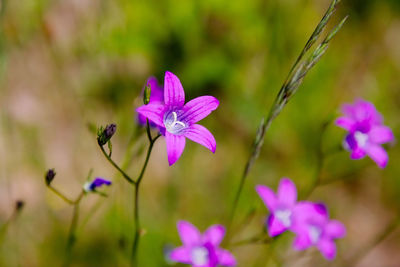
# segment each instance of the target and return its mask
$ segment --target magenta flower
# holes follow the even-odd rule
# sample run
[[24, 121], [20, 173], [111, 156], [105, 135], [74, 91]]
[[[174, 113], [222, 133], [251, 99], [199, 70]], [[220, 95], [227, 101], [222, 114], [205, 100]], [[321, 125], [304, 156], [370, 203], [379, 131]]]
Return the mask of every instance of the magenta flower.
[[110, 186], [112, 182], [108, 180], [98, 177], [96, 177], [93, 181], [89, 182], [86, 182], [83, 187], [85, 192], [91, 192], [96, 191], [97, 188], [102, 186], [105, 185]]
[[270, 213], [267, 220], [267, 226], [268, 232], [271, 237], [278, 235], [292, 227], [295, 221], [296, 217], [297, 195], [297, 190], [295, 184], [291, 180], [287, 178], [283, 178], [280, 182], [278, 189], [277, 195], [268, 187], [263, 185], [256, 186], [256, 190], [259, 195], [268, 209]]
[[[164, 103], [164, 92], [163, 88], [159, 85], [157, 79], [152, 76], [148, 78], [146, 82], [146, 86], [150, 86], [151, 89], [150, 100], [149, 104], [160, 104]], [[146, 117], [140, 114], [138, 114], [138, 123], [144, 126], [146, 125]], [[157, 125], [150, 121], [150, 126], [153, 127], [157, 127]]]
[[390, 142], [394, 140], [393, 134], [390, 128], [383, 125], [383, 119], [380, 113], [375, 108], [373, 104], [369, 102], [359, 99], [353, 105], [349, 104], [342, 105], [342, 111], [344, 115], [336, 120], [335, 124], [349, 132], [344, 141], [344, 147], [351, 152], [350, 159], [360, 159], [368, 155], [371, 159], [375, 161], [380, 168], [384, 168], [387, 164], [388, 160], [388, 155], [381, 145], [382, 144]]
[[216, 149], [216, 142], [214, 136], [204, 127], [196, 123], [207, 116], [218, 107], [219, 102], [215, 97], [209, 96], [202, 96], [194, 99], [185, 104], [185, 93], [178, 77], [172, 73], [167, 71], [165, 75], [164, 86], [164, 103], [150, 103], [137, 108], [137, 112], [148, 119], [163, 130], [162, 132], [166, 138], [167, 151], [169, 164], [172, 165], [179, 159], [184, 149], [187, 138], [204, 146], [214, 153]]
[[183, 244], [183, 246], [173, 249], [169, 254], [169, 258], [173, 261], [186, 264], [190, 264], [194, 267], [205, 267], [228, 266], [236, 266], [236, 261], [234, 257], [230, 252], [219, 247], [220, 244], [225, 234], [225, 228], [221, 225], [213, 225], [206, 230], [204, 234], [201, 234], [197, 228], [190, 223], [185, 221], [180, 221], [177, 225], [178, 231]]
[[[294, 241], [294, 248], [298, 250], [304, 250], [312, 246], [316, 246], [327, 260], [333, 260], [336, 255], [336, 246], [334, 240], [345, 236], [346, 230], [343, 224], [336, 220], [330, 220], [326, 207], [322, 204], [315, 204], [311, 206], [309, 204], [304, 210], [303, 208], [301, 215], [298, 219], [297, 223], [292, 227], [292, 231], [297, 235]], [[314, 207], [311, 210], [310, 207]]]

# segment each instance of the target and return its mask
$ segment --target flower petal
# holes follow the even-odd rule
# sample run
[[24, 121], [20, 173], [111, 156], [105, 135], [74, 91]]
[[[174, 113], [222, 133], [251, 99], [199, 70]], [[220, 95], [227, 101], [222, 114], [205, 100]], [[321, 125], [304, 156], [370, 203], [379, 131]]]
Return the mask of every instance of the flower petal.
[[269, 235], [272, 237], [276, 236], [282, 233], [288, 229], [288, 227], [285, 227], [281, 222], [281, 221], [276, 218], [274, 214], [271, 214], [268, 218], [267, 222], [268, 230]]
[[393, 141], [394, 140], [394, 136], [391, 129], [389, 127], [385, 126], [376, 126], [372, 128], [368, 134], [369, 137], [372, 142], [379, 144], [381, 144]]
[[303, 227], [305, 222], [307, 222], [310, 218], [314, 218], [318, 216], [320, 216], [316, 207], [316, 204], [312, 202], [308, 201], [299, 201], [292, 210], [293, 214], [293, 223], [291, 229], [296, 230], [299, 226], [299, 229], [303, 229], [301, 228]]
[[363, 158], [366, 154], [366, 150], [365, 152], [363, 149], [356, 147], [358, 148], [353, 149], [351, 154], [350, 157], [351, 159], [356, 160]]
[[183, 152], [185, 145], [185, 137], [182, 135], [176, 135], [171, 133], [167, 131], [165, 131], [166, 143], [167, 149], [168, 161], [170, 166], [172, 165], [179, 159]]
[[344, 225], [340, 222], [336, 220], [331, 220], [325, 227], [325, 234], [332, 238], [340, 238], [344, 237], [346, 233], [346, 229]]
[[164, 105], [160, 104], [149, 104], [147, 105], [143, 105], [136, 109], [140, 116], [141, 115], [145, 117], [158, 126], [163, 127], [164, 127], [163, 118], [163, 114], [164, 116], [165, 109]]
[[266, 206], [270, 212], [273, 212], [276, 208], [278, 204], [278, 200], [275, 194], [269, 187], [262, 185], [257, 185], [256, 188], [256, 190], [260, 197], [263, 201]]
[[186, 246], [195, 246], [200, 244], [201, 242], [201, 234], [197, 228], [193, 225], [190, 223], [186, 221], [179, 221], [177, 225], [177, 228], [181, 239], [183, 244]]
[[325, 239], [320, 240], [317, 245], [318, 248], [326, 259], [331, 260], [332, 260], [335, 258], [336, 254], [336, 246], [334, 242], [335, 241], [330, 240], [325, 238]]
[[164, 84], [164, 97], [165, 105], [169, 106], [170, 107], [181, 107], [184, 105], [185, 99], [185, 94], [181, 83], [178, 77], [172, 73], [168, 71], [165, 73]]
[[282, 178], [280, 182], [277, 195], [278, 195], [279, 202], [288, 206], [292, 206], [296, 203], [297, 197], [297, 190], [295, 184], [288, 178]]
[[388, 155], [386, 151], [379, 145], [375, 145], [371, 144], [366, 147], [366, 152], [371, 159], [375, 161], [380, 168], [385, 168], [388, 162]]
[[235, 258], [229, 251], [222, 249], [218, 249], [217, 252], [218, 261], [219, 265], [226, 266], [236, 266], [237, 263]]
[[217, 246], [221, 243], [225, 234], [225, 227], [222, 225], [212, 225], [214, 226], [210, 226], [206, 231], [203, 236], [204, 240], [204, 242], [210, 242], [212, 245]]
[[180, 247], [173, 249], [168, 255], [171, 260], [175, 262], [178, 262], [186, 264], [192, 264], [191, 253], [190, 249], [185, 247]]
[[215, 153], [216, 147], [216, 141], [214, 137], [208, 129], [207, 130], [204, 126], [197, 124], [193, 124], [195, 125], [192, 125], [184, 131], [184, 136], [191, 140], [200, 144], [204, 146], [214, 153]]
[[335, 122], [336, 125], [346, 130], [350, 131], [353, 127], [355, 123], [354, 119], [347, 117], [339, 117]]
[[304, 231], [299, 231], [298, 230], [297, 235], [293, 243], [293, 247], [297, 250], [304, 250], [312, 246], [312, 242], [311, 241], [307, 230], [305, 228]]
[[183, 113], [181, 117], [181, 120], [185, 120], [187, 122], [192, 123], [190, 124], [195, 123], [201, 120], [206, 117], [219, 106], [219, 102], [215, 97], [211, 96], [202, 96], [194, 99], [185, 104], [183, 108]]

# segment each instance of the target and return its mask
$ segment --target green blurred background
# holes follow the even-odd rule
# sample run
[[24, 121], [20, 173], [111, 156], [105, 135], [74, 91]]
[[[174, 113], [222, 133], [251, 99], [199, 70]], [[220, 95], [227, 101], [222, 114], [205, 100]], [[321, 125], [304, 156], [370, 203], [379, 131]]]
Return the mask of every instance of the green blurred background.
[[[175, 221], [182, 219], [190, 221], [202, 230], [214, 223], [225, 223], [258, 124], [271, 105], [288, 71], [329, 4], [329, 0], [169, 0], [165, 1], [105, 0], [1, 0], [0, 65], [0, 226], [12, 215], [16, 199], [25, 201], [24, 211], [10, 223], [0, 242], [0, 266], [61, 266], [73, 208], [46, 189], [42, 176], [47, 168], [55, 168], [58, 174], [53, 184], [72, 199], [78, 195], [89, 168], [94, 168], [94, 175], [113, 179], [114, 185], [106, 190], [108, 199], [92, 194], [83, 200], [72, 266], [127, 266], [133, 234], [133, 190], [106, 161], [98, 148], [95, 135], [88, 126], [115, 122], [118, 126], [117, 134], [113, 137], [113, 158], [129, 167], [128, 171], [134, 176], [142, 166], [146, 139], [143, 129], [137, 127], [134, 109], [141, 104], [140, 93], [146, 79], [152, 74], [162, 82], [165, 70], [173, 71], [181, 80], [188, 99], [207, 94], [215, 95], [222, 103], [216, 112], [201, 122], [215, 134], [218, 146], [216, 155], [189, 141], [180, 160], [172, 167], [168, 166], [164, 139], [157, 143], [141, 188], [141, 220], [146, 232], [140, 242], [140, 266], [168, 266], [163, 251], [180, 244]], [[337, 114], [341, 104], [360, 97], [373, 102], [399, 140], [400, 118], [400, 0], [343, 0], [331, 26], [346, 15], [350, 16], [340, 33], [334, 38], [327, 53], [306, 78], [298, 93], [272, 125], [260, 156], [246, 184], [236, 218], [236, 224], [244, 220], [250, 210], [256, 213], [235, 236], [234, 242], [261, 232], [267, 210], [253, 189], [256, 184], [264, 184], [276, 188], [280, 178], [286, 176], [293, 179], [302, 193], [306, 190], [315, 174], [317, 149], [322, 124]], [[369, 159], [351, 161], [346, 151], [328, 158], [321, 175], [325, 182], [336, 178], [340, 181], [319, 188], [311, 195], [311, 200], [326, 202], [333, 217], [344, 222], [348, 230], [348, 237], [338, 242], [338, 258], [333, 262], [326, 262], [314, 248], [304, 253], [294, 252], [291, 247], [292, 235], [288, 234], [278, 242], [272, 254], [266, 245], [244, 245], [230, 248], [242, 266], [342, 266], [361, 249], [372, 241], [400, 211], [400, 148], [392, 145], [389, 149], [390, 160], [387, 169], [381, 170]], [[400, 231], [395, 231], [391, 236], [368, 254], [357, 266], [362, 267], [400, 267]], [[340, 144], [345, 132], [330, 124], [324, 137], [323, 144], [327, 148]]]

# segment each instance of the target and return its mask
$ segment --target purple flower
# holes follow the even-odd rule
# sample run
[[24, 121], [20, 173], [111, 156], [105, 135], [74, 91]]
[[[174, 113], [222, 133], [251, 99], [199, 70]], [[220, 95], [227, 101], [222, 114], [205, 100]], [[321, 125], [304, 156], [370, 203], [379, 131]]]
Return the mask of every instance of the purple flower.
[[292, 231], [297, 235], [294, 241], [294, 248], [298, 250], [303, 250], [315, 245], [326, 259], [333, 260], [336, 255], [336, 246], [334, 240], [345, 236], [346, 230], [343, 224], [336, 220], [330, 220], [326, 207], [322, 204], [313, 204], [312, 206], [308, 205], [303, 211], [298, 219], [298, 222], [293, 226]]
[[236, 261], [234, 257], [230, 252], [219, 247], [220, 244], [225, 234], [225, 228], [221, 225], [213, 225], [206, 230], [204, 234], [201, 234], [197, 228], [190, 223], [185, 221], [179, 221], [177, 225], [178, 231], [183, 244], [183, 246], [173, 249], [169, 254], [169, 258], [173, 261], [186, 264], [190, 264], [194, 267], [215, 267], [220, 265], [223, 266], [236, 266]]
[[141, 115], [145, 117], [161, 128], [166, 138], [167, 151], [169, 164], [172, 165], [179, 159], [184, 149], [187, 138], [204, 146], [214, 153], [216, 149], [216, 142], [214, 136], [204, 127], [196, 123], [207, 116], [218, 107], [219, 102], [215, 97], [209, 96], [202, 96], [194, 99], [185, 104], [185, 93], [178, 77], [172, 73], [167, 71], [165, 75], [164, 86], [164, 102], [156, 103], [151, 103], [139, 107], [136, 111]]
[[297, 192], [295, 184], [291, 180], [287, 178], [283, 178], [280, 182], [277, 194], [274, 193], [269, 187], [262, 185], [256, 186], [256, 190], [259, 195], [270, 212], [267, 221], [267, 226], [268, 232], [271, 237], [278, 235], [292, 227], [295, 221], [296, 217], [297, 196]]
[[92, 192], [97, 190], [95, 189], [104, 185], [108, 185], [107, 186], [111, 185], [111, 181], [98, 177], [97, 177], [91, 182], [86, 182], [83, 187], [85, 192]]
[[[148, 78], [146, 82], [146, 86], [150, 86], [151, 89], [150, 100], [149, 104], [160, 104], [164, 103], [164, 92], [163, 88], [159, 85], [157, 79], [152, 76]], [[144, 126], [146, 125], [146, 117], [140, 114], [138, 114], [138, 123]], [[154, 123], [150, 121], [150, 126], [152, 127], [156, 127], [158, 126]]]
[[393, 134], [390, 128], [383, 125], [383, 119], [380, 113], [377, 111], [372, 103], [359, 99], [353, 105], [349, 104], [342, 105], [342, 112], [345, 116], [340, 117], [336, 120], [335, 124], [349, 132], [344, 141], [344, 147], [351, 152], [351, 159], [360, 159], [367, 155], [376, 162], [379, 167], [383, 168], [387, 165], [388, 159], [387, 153], [380, 144], [382, 144], [390, 142], [394, 140]]

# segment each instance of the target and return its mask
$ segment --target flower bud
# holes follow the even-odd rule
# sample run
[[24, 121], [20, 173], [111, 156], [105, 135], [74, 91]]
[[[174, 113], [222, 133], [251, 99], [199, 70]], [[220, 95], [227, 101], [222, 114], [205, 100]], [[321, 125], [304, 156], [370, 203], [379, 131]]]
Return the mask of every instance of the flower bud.
[[113, 123], [108, 125], [103, 129], [101, 126], [100, 129], [98, 130], [98, 134], [97, 141], [98, 139], [98, 144], [102, 146], [106, 144], [112, 137], [115, 133], [117, 128], [116, 124]]
[[23, 209], [25, 203], [23, 203], [25, 202], [21, 200], [17, 200], [15, 206], [16, 211], [18, 211], [22, 210], [22, 207]]
[[46, 172], [45, 177], [45, 182], [47, 186], [49, 186], [53, 180], [56, 174], [56, 173], [54, 169], [50, 169]]
[[150, 101], [151, 89], [151, 88], [150, 84], [149, 84], [145, 86], [143, 97], [143, 101], [146, 106]]

